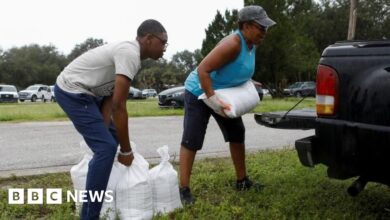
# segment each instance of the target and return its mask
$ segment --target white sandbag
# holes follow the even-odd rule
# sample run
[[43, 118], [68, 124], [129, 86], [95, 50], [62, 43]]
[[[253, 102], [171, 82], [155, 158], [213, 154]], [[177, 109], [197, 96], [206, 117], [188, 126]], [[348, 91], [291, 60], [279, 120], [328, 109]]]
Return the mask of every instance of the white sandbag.
[[100, 214], [100, 218], [108, 220], [112, 220], [116, 219], [117, 212], [115, 198], [116, 200], [116, 187], [121, 175], [120, 163], [115, 159], [111, 172], [108, 184], [106, 190], [107, 191], [112, 191], [112, 194], [113, 200], [109, 202], [105, 199], [103, 202]]
[[154, 214], [165, 214], [173, 211], [178, 208], [182, 207], [179, 190], [178, 180], [178, 176], [177, 172], [173, 167], [169, 160], [170, 159], [168, 146], [165, 146], [158, 148], [157, 151], [161, 158], [160, 164], [154, 167], [149, 171], [150, 173], [152, 185], [153, 198]]
[[[79, 191], [80, 190], [85, 190], [86, 185], [86, 181], [88, 169], [88, 165], [93, 156], [93, 153], [85, 142], [84, 140], [80, 142], [80, 148], [83, 154], [83, 156], [80, 162], [72, 167], [70, 171], [72, 181], [74, 189], [75, 190]], [[74, 213], [79, 216], [82, 205], [82, 202], [80, 202], [76, 201], [75, 206], [76, 209]]]
[[[104, 201], [102, 205], [102, 208], [100, 214], [100, 218], [108, 220], [112, 220], [116, 219], [118, 212], [117, 213], [116, 202], [116, 190], [118, 182], [120, 181], [123, 170], [122, 167], [124, 166], [118, 162], [118, 154], [120, 150], [120, 146], [118, 146], [117, 154], [116, 154], [111, 172], [109, 181], [107, 186], [106, 191], [109, 190], [113, 192], [112, 197], [113, 195], [113, 200], [112, 202], [108, 202]], [[131, 145], [135, 150], [136, 146], [135, 143], [131, 141]]]
[[80, 148], [83, 153], [83, 156], [80, 162], [72, 167], [70, 171], [71, 177], [73, 184], [74, 188], [78, 190], [83, 190], [85, 189], [86, 181], [86, 177], [88, 169], [88, 164], [91, 159], [92, 159], [93, 155], [93, 153], [85, 142], [84, 140], [80, 142]]
[[[224, 110], [224, 113], [230, 118], [235, 118], [245, 114], [251, 111], [258, 104], [260, 100], [259, 96], [255, 87], [251, 81], [247, 81], [247, 82], [239, 86], [235, 87], [220, 89], [214, 91], [218, 98], [224, 102], [230, 105], [230, 110]], [[203, 100], [206, 105], [210, 106], [209, 99], [208, 101], [207, 97], [204, 93], [197, 99]]]
[[131, 166], [127, 167], [121, 164], [119, 164], [121, 176], [117, 184], [116, 191], [116, 207], [120, 220], [139, 220], [152, 219], [153, 215], [152, 184], [151, 186], [149, 171], [149, 165], [147, 161], [137, 152], [135, 147], [133, 145], [132, 147], [134, 154], [134, 159]]
[[[118, 146], [117, 155], [116, 153], [114, 161], [107, 186], [106, 191], [112, 191], [112, 194], [113, 200], [109, 202], [105, 200], [103, 202], [100, 214], [100, 219], [112, 220], [116, 219], [117, 213], [115, 199], [116, 201], [116, 190], [117, 184], [120, 179], [122, 172], [121, 174], [121, 169], [120, 167], [121, 165], [118, 160], [118, 153], [120, 149], [120, 146]], [[134, 146], [135, 144], [131, 142], [131, 146]]]
[[[88, 169], [88, 165], [93, 156], [93, 153], [84, 140], [80, 142], [80, 148], [84, 155], [82, 159], [79, 163], [72, 167], [70, 172], [72, 181], [73, 182], [74, 190], [85, 190], [86, 186], [86, 181]], [[108, 202], [104, 201], [102, 207], [100, 216], [106, 219], [115, 219], [116, 212], [115, 211], [115, 193], [116, 185], [120, 175], [118, 168], [117, 154], [116, 155], [108, 184], [106, 190], [110, 190], [114, 192], [111, 194], [114, 198], [112, 202]], [[76, 202], [76, 215], [79, 215], [80, 211], [82, 207], [82, 202]], [[119, 146], [118, 149], [119, 151]]]

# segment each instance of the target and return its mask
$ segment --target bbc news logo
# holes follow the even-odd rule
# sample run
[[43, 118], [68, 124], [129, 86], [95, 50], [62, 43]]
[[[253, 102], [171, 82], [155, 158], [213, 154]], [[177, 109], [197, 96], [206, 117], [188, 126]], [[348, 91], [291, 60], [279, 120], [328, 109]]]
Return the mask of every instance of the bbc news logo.
[[[9, 188], [8, 191], [8, 204], [25, 204], [25, 198], [27, 198], [27, 204], [44, 204], [44, 193], [46, 196], [46, 204], [63, 204], [62, 189], [60, 188], [47, 188], [44, 192], [44, 189], [40, 188], [29, 188], [26, 193], [25, 188]], [[66, 195], [66, 202], [87, 202], [88, 195], [92, 203], [93, 202], [113, 202], [113, 190], [101, 191], [73, 190], [73, 191], [67, 190]]]

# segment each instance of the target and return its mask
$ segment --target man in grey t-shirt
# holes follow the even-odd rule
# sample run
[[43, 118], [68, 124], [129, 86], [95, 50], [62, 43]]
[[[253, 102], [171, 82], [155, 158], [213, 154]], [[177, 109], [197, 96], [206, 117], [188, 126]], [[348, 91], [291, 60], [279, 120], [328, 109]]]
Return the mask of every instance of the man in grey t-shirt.
[[[117, 161], [129, 167], [134, 159], [129, 139], [128, 118], [126, 103], [129, 89], [131, 82], [141, 67], [141, 60], [148, 58], [157, 59], [161, 58], [166, 49], [168, 37], [165, 29], [160, 22], [150, 19], [143, 22], [138, 28], [136, 40], [105, 44], [83, 54], [71, 62], [61, 73], [58, 77], [54, 91], [58, 103], [68, 116], [93, 152], [95, 156], [90, 160], [86, 183], [86, 190], [99, 193], [106, 190], [118, 144], [120, 144], [120, 149]], [[102, 204], [101, 202], [92, 202], [88, 195], [88, 202], [84, 202], [81, 214], [81, 219], [98, 219]]]

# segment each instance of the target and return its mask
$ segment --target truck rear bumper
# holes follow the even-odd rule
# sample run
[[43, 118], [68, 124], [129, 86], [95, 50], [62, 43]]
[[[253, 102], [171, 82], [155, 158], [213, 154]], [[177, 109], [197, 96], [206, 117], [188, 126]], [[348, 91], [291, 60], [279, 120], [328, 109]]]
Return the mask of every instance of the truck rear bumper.
[[299, 159], [302, 165], [310, 167], [314, 167], [315, 164], [314, 164], [312, 152], [313, 141], [315, 138], [315, 136], [310, 136], [302, 139], [296, 140], [295, 145], [295, 147], [297, 151]]
[[306, 166], [312, 167], [316, 164], [321, 163], [328, 166], [328, 176], [339, 179], [344, 179], [356, 176], [363, 176], [370, 180], [387, 183], [390, 182], [388, 172], [390, 165], [390, 127], [386, 126], [374, 125], [362, 123], [355, 123], [341, 120], [317, 118], [316, 123], [315, 135], [295, 141], [295, 146], [301, 163]]

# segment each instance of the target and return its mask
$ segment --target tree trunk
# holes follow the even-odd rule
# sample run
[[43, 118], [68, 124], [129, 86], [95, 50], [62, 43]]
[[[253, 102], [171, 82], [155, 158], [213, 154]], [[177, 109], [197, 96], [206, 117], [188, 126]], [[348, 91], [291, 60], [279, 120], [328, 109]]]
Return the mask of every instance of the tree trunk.
[[350, 0], [350, 9], [349, 22], [348, 33], [347, 40], [354, 40], [355, 36], [356, 23], [357, 17], [357, 0]]

